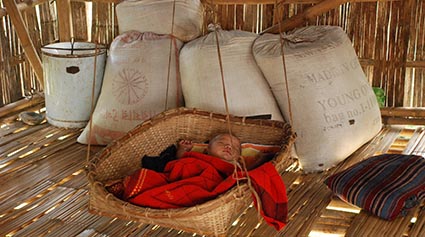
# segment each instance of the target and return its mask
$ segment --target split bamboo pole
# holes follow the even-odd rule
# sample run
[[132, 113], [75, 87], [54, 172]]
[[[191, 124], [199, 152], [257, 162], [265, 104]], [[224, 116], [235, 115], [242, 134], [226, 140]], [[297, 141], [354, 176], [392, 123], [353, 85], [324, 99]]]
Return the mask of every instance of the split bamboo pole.
[[58, 19], [59, 35], [59, 39], [62, 43], [63, 42], [71, 41], [72, 35], [73, 37], [72, 31], [73, 33], [72, 24], [72, 20], [71, 11], [70, 0], [56, 0], [56, 4], [58, 15]]
[[[17, 3], [16, 4], [19, 11], [23, 11], [33, 7], [35, 6], [49, 1], [50, 0], [31, 0], [33, 1], [28, 1]], [[8, 14], [5, 8], [0, 8], [0, 17], [6, 16]]]
[[400, 60], [402, 64], [400, 67], [400, 73], [399, 78], [397, 78], [398, 82], [396, 86], [397, 93], [395, 97], [395, 106], [403, 106], [404, 102], [405, 92], [406, 66], [406, 62], [408, 58], [408, 54], [410, 39], [410, 34], [411, 16], [414, 10], [414, 0], [404, 0], [403, 4], [401, 20], [399, 29], [401, 37], [400, 42], [401, 47], [398, 47], [402, 50], [400, 53]]
[[303, 12], [292, 17], [286, 20], [281, 21], [281, 30], [278, 23], [262, 32], [263, 33], [279, 33], [280, 31], [284, 32], [295, 28], [307, 22], [312, 20], [316, 17], [347, 2], [350, 2], [347, 0], [324, 0], [319, 3], [307, 9]]
[[3, 0], [3, 2], [9, 15], [12, 22], [16, 30], [16, 32], [20, 40], [21, 44], [28, 59], [36, 75], [42, 90], [44, 85], [43, 74], [43, 70], [41, 60], [28, 33], [25, 23], [21, 14], [14, 0]]

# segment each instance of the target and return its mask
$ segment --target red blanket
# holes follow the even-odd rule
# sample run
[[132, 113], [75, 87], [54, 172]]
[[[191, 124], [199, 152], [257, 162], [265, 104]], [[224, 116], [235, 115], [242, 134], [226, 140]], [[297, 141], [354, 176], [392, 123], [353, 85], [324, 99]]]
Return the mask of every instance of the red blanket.
[[[130, 176], [126, 177], [124, 181], [124, 187], [125, 187], [123, 199], [137, 205], [162, 209], [188, 207], [203, 203], [214, 198], [228, 190], [237, 183], [233, 176], [234, 169], [234, 165], [215, 157], [195, 152], [187, 152], [182, 158], [169, 162], [165, 168], [164, 173], [160, 173], [146, 169], [141, 169]], [[269, 162], [261, 166], [248, 172], [250, 178], [254, 188], [261, 201], [261, 214], [267, 222], [278, 230], [282, 229], [285, 226], [287, 214], [287, 199], [285, 186], [280, 176], [272, 164]], [[242, 172], [238, 172], [239, 177], [243, 176]], [[256, 202], [255, 197], [253, 196], [255, 204]]]

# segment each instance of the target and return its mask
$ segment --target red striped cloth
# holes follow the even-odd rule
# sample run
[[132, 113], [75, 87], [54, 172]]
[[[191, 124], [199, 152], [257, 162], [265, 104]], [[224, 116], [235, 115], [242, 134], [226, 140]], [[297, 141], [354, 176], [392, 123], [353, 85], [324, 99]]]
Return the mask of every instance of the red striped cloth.
[[425, 197], [425, 161], [424, 157], [413, 155], [389, 154], [381, 154], [367, 159], [354, 165], [343, 171], [328, 177], [324, 182], [334, 193], [342, 199], [374, 214], [384, 219], [392, 220], [399, 216], [403, 216], [407, 214], [409, 209], [419, 204]]
[[[184, 157], [170, 162], [167, 164], [163, 173], [156, 172], [152, 170], [142, 169], [125, 178], [124, 183], [125, 189], [123, 199], [137, 205], [160, 209], [188, 207], [203, 203], [214, 198], [232, 188], [236, 183], [233, 173], [234, 171], [234, 165], [215, 157], [195, 152], [186, 152]], [[272, 164], [269, 162], [261, 166], [248, 172], [248, 174], [255, 190], [261, 200], [261, 214], [267, 222], [278, 230], [282, 229], [286, 225], [287, 211], [287, 199], [285, 186], [280, 176]], [[236, 175], [241, 178], [245, 175], [241, 172]]]

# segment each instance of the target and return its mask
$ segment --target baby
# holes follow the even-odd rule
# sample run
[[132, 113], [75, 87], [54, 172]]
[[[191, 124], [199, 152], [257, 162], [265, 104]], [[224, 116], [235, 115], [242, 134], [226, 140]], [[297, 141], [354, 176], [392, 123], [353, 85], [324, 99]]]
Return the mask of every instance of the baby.
[[[207, 154], [221, 159], [234, 164], [236, 162], [240, 163], [243, 166], [248, 170], [256, 168], [266, 162], [271, 160], [275, 154], [273, 153], [265, 153], [259, 152], [255, 157], [243, 158], [241, 156], [241, 143], [238, 137], [228, 134], [219, 134], [212, 139], [209, 143], [207, 151]], [[191, 151], [193, 145], [191, 141], [187, 140], [181, 140], [177, 146], [176, 159], [181, 158], [186, 151]]]
[[[228, 134], [220, 134], [216, 136], [209, 142], [207, 152], [209, 155], [220, 158], [226, 161], [231, 162], [237, 161], [241, 153], [241, 143], [238, 137]], [[179, 158], [183, 156], [184, 152], [189, 151], [193, 148], [192, 142], [188, 140], [182, 140], [178, 143], [176, 157]]]
[[[226, 134], [220, 134], [211, 139], [208, 145], [207, 154], [224, 160], [230, 162], [238, 161], [241, 153], [241, 144], [240, 140], [235, 136], [230, 134], [224, 133]], [[182, 140], [177, 143], [177, 146], [173, 145], [168, 147], [158, 156], [149, 156], [145, 155], [142, 159], [142, 167], [160, 172], [164, 172], [163, 171], [167, 163], [173, 160], [181, 158], [185, 152], [191, 151], [193, 147], [192, 141], [188, 140]]]
[[[219, 134], [209, 141], [207, 150], [207, 154], [221, 159], [230, 163], [234, 163], [238, 161], [241, 154], [241, 143], [238, 137], [228, 134]], [[166, 165], [169, 162], [183, 157], [184, 153], [192, 150], [193, 146], [192, 141], [188, 140], [181, 140], [176, 145], [172, 145], [168, 147], [158, 156], [149, 156], [145, 155], [142, 159], [142, 168], [153, 170], [159, 172], [163, 172]], [[111, 181], [106, 183], [106, 189], [117, 196], [121, 196], [124, 188], [123, 179]]]

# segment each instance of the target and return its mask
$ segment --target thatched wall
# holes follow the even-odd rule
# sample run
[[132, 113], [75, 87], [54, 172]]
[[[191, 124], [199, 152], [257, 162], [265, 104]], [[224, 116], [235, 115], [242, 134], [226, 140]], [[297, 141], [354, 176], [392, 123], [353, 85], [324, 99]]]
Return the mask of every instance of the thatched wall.
[[[203, 0], [206, 7], [205, 15], [206, 23], [220, 23], [223, 29], [239, 29], [260, 33], [266, 30], [278, 32], [277, 23], [282, 19], [281, 28], [285, 31], [305, 25], [337, 25], [342, 27], [351, 39], [371, 85], [384, 88], [387, 94], [387, 107], [423, 107], [425, 103], [425, 27], [425, 0], [382, 0], [378, 1], [364, 0], [343, 1], [339, 0], [287, 0], [276, 5], [274, 0], [235, 0], [231, 1], [215, 0]], [[0, 45], [1, 49], [0, 75], [1, 81], [0, 85], [1, 95], [0, 106], [22, 99], [26, 90], [43, 91], [36, 77], [42, 73], [37, 57], [42, 46], [59, 41], [69, 41], [72, 34], [76, 41], [94, 41], [108, 45], [118, 33], [118, 27], [114, 10], [115, 4], [113, 0], [79, 1], [58, 0], [54, 1], [40, 0], [30, 0], [17, 4], [12, 0], [2, 0]], [[71, 19], [67, 22], [66, 17], [70, 11]], [[17, 16], [16, 12], [20, 12], [22, 17]], [[35, 54], [30, 53], [33, 46]]]

